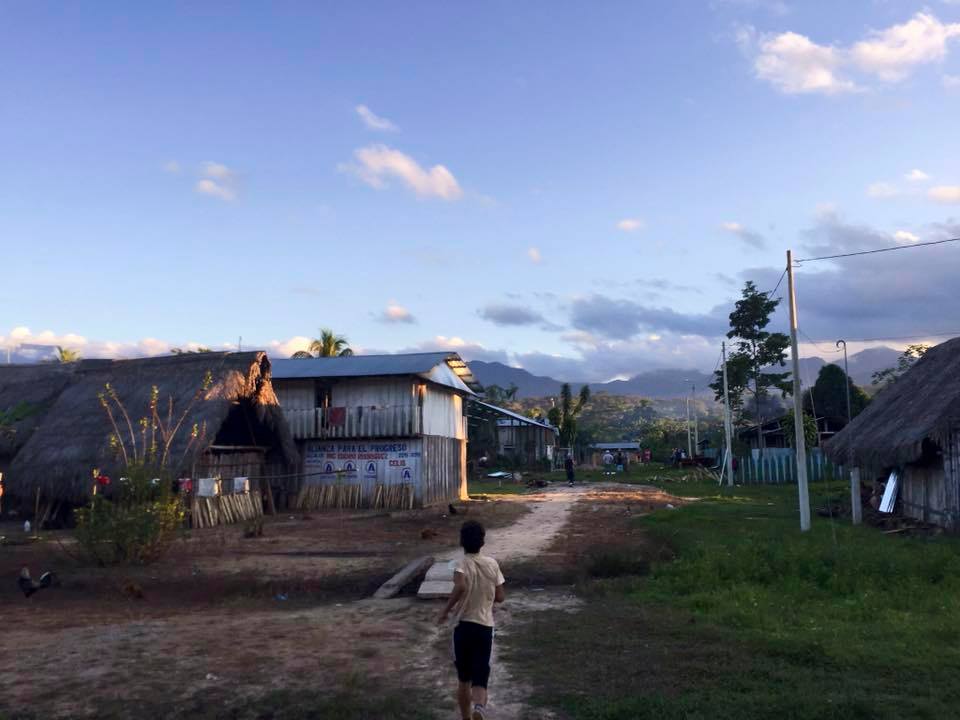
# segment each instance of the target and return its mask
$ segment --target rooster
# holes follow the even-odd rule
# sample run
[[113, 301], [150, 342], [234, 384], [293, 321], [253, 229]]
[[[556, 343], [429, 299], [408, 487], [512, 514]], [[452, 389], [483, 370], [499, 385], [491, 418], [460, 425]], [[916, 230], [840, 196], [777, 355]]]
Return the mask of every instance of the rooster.
[[54, 573], [50, 572], [43, 573], [40, 577], [39, 582], [33, 580], [28, 567], [23, 565], [18, 580], [18, 585], [21, 591], [24, 593], [25, 597], [29, 597], [40, 590], [50, 587], [56, 584], [57, 579]]

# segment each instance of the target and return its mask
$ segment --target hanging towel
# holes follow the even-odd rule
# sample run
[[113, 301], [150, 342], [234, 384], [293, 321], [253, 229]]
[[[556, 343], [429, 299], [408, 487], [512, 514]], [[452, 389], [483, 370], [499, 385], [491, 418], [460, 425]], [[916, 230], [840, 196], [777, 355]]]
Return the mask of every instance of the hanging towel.
[[346, 407], [331, 407], [329, 413], [329, 424], [332, 426], [344, 426], [346, 419]]

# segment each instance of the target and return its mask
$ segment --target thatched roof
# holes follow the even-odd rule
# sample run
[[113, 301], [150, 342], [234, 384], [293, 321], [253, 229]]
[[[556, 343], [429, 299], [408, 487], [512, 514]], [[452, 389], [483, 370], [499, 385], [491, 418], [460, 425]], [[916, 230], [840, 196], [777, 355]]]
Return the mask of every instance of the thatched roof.
[[[292, 464], [298, 456], [270, 380], [270, 363], [264, 352], [204, 353], [129, 360], [94, 360], [71, 363], [69, 369], [53, 369], [57, 366], [33, 366], [41, 386], [63, 376], [68, 378], [49, 406], [40, 423], [17, 452], [4, 478], [10, 494], [29, 497], [39, 485], [44, 496], [81, 502], [90, 491], [92, 468], [117, 473], [119, 464], [108, 440], [114, 430], [98, 398], [108, 382], [127, 410], [139, 438], [138, 419], [148, 414], [152, 386], [158, 387], [160, 414], [165, 420], [169, 398], [173, 398], [173, 416], [177, 419], [203, 384], [208, 371], [213, 382], [194, 405], [170, 448], [173, 472], [187, 471], [197, 452], [207, 449], [214, 441], [229, 414], [240, 405], [255, 413], [250, 423], [267, 429], [273, 450]], [[204, 431], [203, 441], [180, 463], [190, 441], [190, 429], [196, 422]], [[125, 420], [117, 419], [126, 441], [130, 442]], [[21, 380], [32, 385], [29, 372], [23, 369]], [[0, 371], [0, 379], [6, 375], [6, 367]]]
[[928, 439], [939, 442], [960, 419], [960, 337], [930, 348], [914, 366], [891, 385], [880, 391], [866, 409], [845, 428], [826, 443], [824, 449], [829, 458], [838, 463], [848, 463], [851, 451], [854, 465], [882, 469], [917, 461], [923, 453], [923, 441]]
[[21, 411], [16, 421], [12, 423], [9, 433], [0, 432], [0, 458], [7, 459], [13, 456], [29, 439], [35, 429], [39, 426], [56, 399], [71, 380], [73, 368], [71, 364], [47, 364], [43, 365], [0, 365], [0, 413], [6, 413], [17, 410]]

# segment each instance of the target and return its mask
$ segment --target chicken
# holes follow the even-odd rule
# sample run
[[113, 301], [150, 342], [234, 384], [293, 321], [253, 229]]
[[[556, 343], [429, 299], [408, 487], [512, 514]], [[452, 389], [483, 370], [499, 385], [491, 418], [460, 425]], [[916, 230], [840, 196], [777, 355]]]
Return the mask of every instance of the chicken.
[[40, 577], [39, 582], [33, 580], [28, 567], [23, 565], [18, 580], [18, 585], [21, 591], [24, 593], [25, 597], [29, 597], [40, 590], [50, 587], [56, 583], [56, 577], [54, 573], [50, 572], [43, 573]]

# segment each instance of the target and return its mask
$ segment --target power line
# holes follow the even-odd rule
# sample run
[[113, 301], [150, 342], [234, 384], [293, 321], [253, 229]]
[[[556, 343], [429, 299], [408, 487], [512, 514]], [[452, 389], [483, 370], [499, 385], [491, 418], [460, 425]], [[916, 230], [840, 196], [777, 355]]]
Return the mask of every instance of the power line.
[[842, 351], [839, 349], [825, 349], [821, 346], [815, 341], [810, 338], [806, 333], [800, 330], [800, 334], [811, 344], [815, 346], [819, 351], [826, 353], [838, 353]]
[[955, 242], [960, 242], [960, 238], [951, 238], [942, 240], [919, 243], [913, 243], [909, 245], [901, 245], [892, 247], [825, 256], [810, 258], [798, 259], [794, 262], [801, 263], [834, 259], [873, 254], [901, 250], [917, 248], [918, 247], [931, 246]]
[[[890, 337], [864, 338], [857, 339], [851, 338], [850, 339], [844, 338], [848, 343], [861, 342], [878, 342], [898, 340], [903, 340], [920, 339], [942, 337], [953, 337], [960, 336], [960, 330], [952, 331], [940, 333], [926, 333], [908, 336]], [[817, 345], [817, 341], [814, 341], [803, 333], [811, 344]], [[818, 342], [830, 342], [830, 340], [821, 340]], [[840, 352], [838, 351], [829, 351], [832, 352]]]
[[766, 293], [768, 297], [776, 293], [777, 290], [780, 286], [788, 270], [785, 268], [778, 281], [774, 289]]

